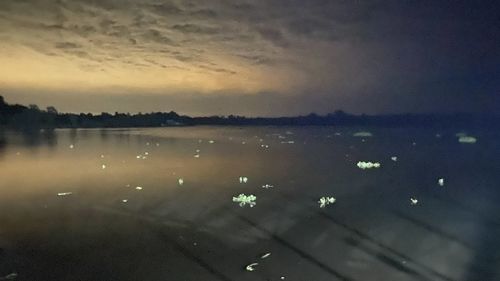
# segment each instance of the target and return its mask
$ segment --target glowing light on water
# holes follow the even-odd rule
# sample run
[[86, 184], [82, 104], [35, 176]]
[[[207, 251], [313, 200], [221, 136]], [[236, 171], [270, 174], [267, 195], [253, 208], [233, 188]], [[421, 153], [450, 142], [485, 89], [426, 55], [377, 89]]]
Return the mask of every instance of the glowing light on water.
[[411, 197], [413, 198], [410, 198], [411, 205], [417, 205], [418, 203], [418, 199]]
[[18, 276], [18, 274], [16, 273], [11, 273], [7, 275], [2, 278], [0, 278], [0, 280], [16, 280]]
[[233, 202], [235, 202], [239, 203], [239, 207], [243, 207], [248, 204], [250, 207], [254, 207], [256, 204], [256, 202], [255, 202], [257, 198], [255, 195], [251, 195], [239, 194], [238, 197], [233, 197]]
[[364, 131], [359, 131], [361, 132], [357, 132], [352, 135], [355, 137], [371, 137], [374, 135], [370, 132]]
[[438, 184], [441, 186], [444, 186], [444, 178], [439, 178], [438, 180]]
[[257, 263], [252, 263], [246, 266], [246, 270], [250, 272], [254, 271], [256, 266], [259, 264]]
[[270, 252], [263, 254], [261, 257], [261, 259], [264, 259], [270, 256], [272, 254]]
[[321, 197], [318, 202], [320, 204], [320, 208], [324, 208], [328, 205], [333, 204], [336, 202], [336, 198], [332, 197]]
[[70, 192], [61, 192], [56, 194], [59, 196], [66, 196], [71, 195], [74, 193]]
[[477, 139], [475, 137], [469, 136], [460, 136], [458, 140], [461, 143], [465, 143], [472, 144], [477, 142]]
[[369, 162], [359, 161], [357, 164], [357, 166], [361, 169], [365, 169], [378, 168], [382, 165], [378, 162]]

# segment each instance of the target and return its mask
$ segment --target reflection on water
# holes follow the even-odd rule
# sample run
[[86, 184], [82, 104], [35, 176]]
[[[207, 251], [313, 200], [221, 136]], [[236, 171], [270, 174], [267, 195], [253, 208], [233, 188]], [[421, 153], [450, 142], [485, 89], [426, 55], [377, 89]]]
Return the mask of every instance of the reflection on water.
[[[182, 128], [99, 130], [60, 130], [31, 133], [0, 132], [0, 278], [16, 272], [16, 280], [453, 280], [500, 280], [500, 197], [497, 158], [500, 152], [499, 135], [495, 132], [472, 132], [479, 142], [473, 144], [460, 144], [453, 132], [410, 129], [372, 129], [373, 136], [353, 137], [357, 129], [326, 127], [276, 128], [192, 127]], [[254, 205], [233, 202], [240, 194], [255, 195]], [[381, 162], [378, 169], [359, 169], [358, 161]], [[318, 201], [322, 196], [332, 201], [321, 208]], [[445, 178], [444, 187], [438, 184], [438, 178]], [[410, 198], [419, 199], [413, 205]], [[250, 264], [253, 271], [245, 269]]]

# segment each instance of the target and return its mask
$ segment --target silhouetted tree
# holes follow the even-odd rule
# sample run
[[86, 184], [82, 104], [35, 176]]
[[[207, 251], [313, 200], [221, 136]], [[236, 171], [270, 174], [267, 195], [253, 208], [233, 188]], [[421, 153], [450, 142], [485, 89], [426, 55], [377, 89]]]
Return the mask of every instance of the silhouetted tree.
[[49, 114], [53, 114], [57, 115], [58, 113], [57, 109], [56, 108], [52, 106], [48, 106], [46, 109]]
[[31, 104], [28, 106], [30, 110], [39, 111], [40, 111], [40, 110], [38, 106], [39, 105], [33, 104]]

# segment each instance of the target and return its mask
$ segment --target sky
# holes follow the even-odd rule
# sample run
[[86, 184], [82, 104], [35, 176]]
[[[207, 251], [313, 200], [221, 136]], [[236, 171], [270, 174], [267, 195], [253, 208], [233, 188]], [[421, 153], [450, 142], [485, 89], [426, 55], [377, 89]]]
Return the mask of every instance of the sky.
[[426, 0], [368, 1], [346, 0], [25, 0], [0, 0], [0, 94], [10, 103], [37, 104], [42, 107], [51, 105], [65, 112], [129, 112], [174, 111], [195, 116], [208, 115], [287, 116], [314, 112], [322, 114], [339, 109], [358, 114], [441, 112], [500, 112], [500, 4], [495, 1]]

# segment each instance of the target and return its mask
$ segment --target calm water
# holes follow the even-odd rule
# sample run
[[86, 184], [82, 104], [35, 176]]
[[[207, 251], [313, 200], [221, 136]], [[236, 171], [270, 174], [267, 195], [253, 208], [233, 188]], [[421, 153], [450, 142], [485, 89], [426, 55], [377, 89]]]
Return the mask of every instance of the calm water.
[[[59, 130], [34, 134], [0, 132], [0, 276], [18, 280], [181, 280], [305, 280], [500, 280], [500, 133], [468, 131], [479, 140], [474, 144], [460, 144], [454, 135], [457, 131], [405, 129], [369, 129], [375, 136], [363, 138], [351, 136], [359, 130], [352, 128], [317, 127], [307, 128], [258, 128], [193, 127], [117, 130]], [[241, 207], [231, 199], [241, 193], [257, 196], [256, 205]], [[355, 165], [359, 161], [379, 161], [381, 168], [361, 170]], [[334, 196], [337, 202], [321, 209], [317, 201], [323, 196]], [[252, 272], [244, 268], [253, 262], [258, 263]], [[240, 183], [239, 177], [248, 177], [247, 183]], [[444, 186], [438, 186], [438, 178], [444, 178]], [[415, 206], [411, 204], [410, 197], [419, 200]], [[271, 252], [266, 259], [260, 257]]]

